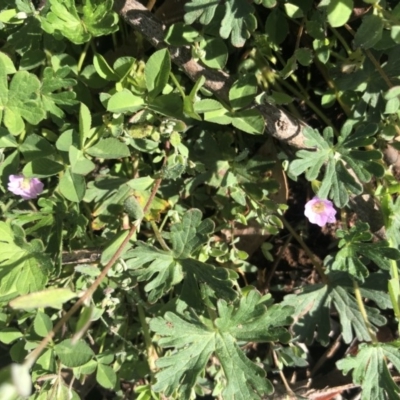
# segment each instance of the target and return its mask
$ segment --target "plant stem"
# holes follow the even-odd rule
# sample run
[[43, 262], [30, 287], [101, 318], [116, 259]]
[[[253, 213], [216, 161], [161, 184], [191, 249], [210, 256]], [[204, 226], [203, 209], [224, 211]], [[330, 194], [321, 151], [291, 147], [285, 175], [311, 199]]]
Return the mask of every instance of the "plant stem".
[[78, 62], [77, 69], [78, 73], [80, 72], [87, 54], [87, 52], [91, 43], [91, 40], [89, 40], [85, 45], [83, 50], [81, 54]]
[[181, 95], [183, 99], [186, 97], [185, 93], [182, 88], [175, 76], [171, 71], [170, 73], [170, 77], [176, 86]]
[[354, 292], [357, 304], [362, 316], [372, 342], [377, 343], [378, 341], [376, 336], [369, 321], [361, 295], [359, 287], [357, 281], [353, 281]]
[[163, 238], [157, 226], [154, 221], [150, 221], [151, 226], [158, 241], [162, 248], [166, 251], [170, 251], [170, 249]]

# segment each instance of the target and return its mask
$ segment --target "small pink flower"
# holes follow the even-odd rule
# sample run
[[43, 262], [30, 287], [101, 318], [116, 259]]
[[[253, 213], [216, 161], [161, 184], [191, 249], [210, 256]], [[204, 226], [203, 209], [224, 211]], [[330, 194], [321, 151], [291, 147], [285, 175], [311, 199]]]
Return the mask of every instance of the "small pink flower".
[[44, 184], [37, 178], [26, 178], [21, 174], [19, 175], [10, 175], [9, 177], [8, 190], [17, 195], [21, 196], [24, 200], [33, 199], [37, 197], [43, 190]]
[[319, 199], [318, 197], [314, 197], [314, 198], [306, 203], [305, 208], [305, 215], [309, 220], [310, 222], [318, 225], [321, 227], [325, 226], [326, 223], [332, 223], [336, 222], [335, 216], [336, 212], [331, 201]]

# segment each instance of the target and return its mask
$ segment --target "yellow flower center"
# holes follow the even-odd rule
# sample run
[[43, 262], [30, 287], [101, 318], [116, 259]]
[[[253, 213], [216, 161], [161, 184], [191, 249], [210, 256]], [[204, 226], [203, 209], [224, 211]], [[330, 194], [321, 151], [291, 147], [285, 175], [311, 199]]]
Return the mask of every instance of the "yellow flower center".
[[26, 190], [30, 189], [30, 179], [28, 178], [24, 178], [21, 183], [20, 186], [22, 189], [26, 189]]
[[314, 203], [311, 208], [312, 208], [313, 212], [317, 213], [319, 214], [324, 212], [325, 210], [325, 205], [324, 203], [319, 201], [319, 202]]

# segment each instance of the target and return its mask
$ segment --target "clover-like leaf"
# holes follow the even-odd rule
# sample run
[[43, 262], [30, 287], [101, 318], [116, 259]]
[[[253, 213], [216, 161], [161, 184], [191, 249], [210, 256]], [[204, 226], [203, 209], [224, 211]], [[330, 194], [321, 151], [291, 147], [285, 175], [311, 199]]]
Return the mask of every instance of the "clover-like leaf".
[[[230, 37], [232, 45], [236, 47], [242, 47], [250, 36], [257, 26], [257, 21], [254, 15], [254, 9], [248, 1], [244, 0], [227, 0], [224, 5], [225, 9], [220, 25], [220, 36], [225, 39]], [[217, 7], [219, 6], [220, 2], [216, 0], [193, 0], [185, 5], [186, 14], [185, 15], [185, 23], [190, 24], [198, 20], [204, 25], [208, 25], [218, 17]]]
[[162, 337], [159, 341], [160, 347], [174, 347], [175, 351], [170, 355], [162, 357], [157, 362], [157, 366], [162, 370], [156, 374], [157, 381], [153, 388], [157, 391], [163, 391], [167, 396], [177, 389], [181, 399], [189, 399], [197, 378], [205, 367], [213, 353], [218, 358], [226, 378], [226, 383], [222, 393], [224, 399], [247, 400], [251, 399], [258, 400], [263, 396], [271, 394], [273, 390], [272, 384], [265, 377], [265, 371], [248, 359], [242, 349], [238, 346], [237, 341], [267, 342], [281, 340], [286, 342], [291, 338], [284, 326], [290, 323], [291, 319], [292, 307], [271, 306], [268, 310], [260, 301], [262, 296], [255, 290], [251, 290], [244, 296], [231, 304], [219, 299], [217, 305], [218, 317], [214, 322], [214, 327], [211, 321], [198, 316], [193, 311], [182, 316], [167, 311], [164, 317], [153, 318], [150, 323], [150, 328]]
[[216, 10], [216, 9], [219, 4], [219, 0], [192, 0], [185, 5], [185, 21], [187, 24], [191, 24], [199, 19], [203, 25], [207, 25], [213, 20]]
[[229, 0], [225, 2], [225, 15], [221, 23], [220, 32], [220, 36], [226, 40], [230, 35], [232, 45], [236, 47], [242, 47], [250, 36], [257, 26], [257, 21], [254, 15], [254, 9], [247, 0]]
[[358, 352], [355, 356], [349, 356], [337, 362], [337, 367], [346, 374], [353, 369], [352, 375], [354, 383], [362, 387], [361, 400], [378, 399], [392, 399], [399, 398], [400, 392], [399, 386], [394, 382], [387, 364], [389, 360], [399, 372], [400, 370], [399, 342], [393, 342], [391, 343], [378, 343], [371, 345], [364, 343], [360, 345]]
[[369, 231], [369, 225], [365, 223], [358, 223], [348, 231], [340, 230], [336, 232], [337, 237], [341, 239], [338, 245], [340, 249], [336, 255], [334, 260], [330, 266], [331, 270], [338, 270], [347, 272], [361, 282], [369, 275], [367, 265], [369, 261], [373, 262], [380, 268], [386, 270], [390, 269], [390, 260], [396, 260], [400, 258], [400, 253], [397, 249], [390, 247], [387, 241], [382, 241], [371, 243], [372, 235]]

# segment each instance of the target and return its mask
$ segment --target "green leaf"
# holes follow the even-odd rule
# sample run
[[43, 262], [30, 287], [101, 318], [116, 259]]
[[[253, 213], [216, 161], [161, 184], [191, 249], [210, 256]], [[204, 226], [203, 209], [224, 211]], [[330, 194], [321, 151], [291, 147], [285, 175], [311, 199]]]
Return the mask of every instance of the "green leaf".
[[98, 363], [97, 368], [96, 377], [96, 381], [103, 387], [107, 389], [112, 389], [115, 387], [117, 380], [117, 376], [114, 370], [110, 366], [102, 364], [103, 363]]
[[209, 219], [202, 221], [202, 213], [196, 209], [191, 209], [184, 214], [182, 218], [182, 222], [176, 223], [171, 227], [171, 241], [173, 245], [173, 253], [175, 258], [188, 258], [190, 254], [197, 250], [197, 248], [203, 244], [208, 240], [208, 236], [213, 232], [215, 226], [213, 222]]
[[200, 41], [199, 48], [205, 52], [204, 56], [201, 57], [201, 61], [207, 66], [211, 68], [218, 69], [222, 69], [225, 67], [228, 57], [228, 51], [227, 47], [222, 39], [218, 38], [207, 38]]
[[6, 75], [10, 75], [16, 73], [17, 71], [14, 66], [13, 62], [10, 57], [6, 54], [2, 52], [0, 52], [0, 60], [4, 65]]
[[87, 106], [83, 103], [82, 102], [80, 106], [79, 119], [79, 130], [81, 146], [80, 148], [82, 149], [84, 145], [85, 141], [90, 135], [91, 126], [92, 120], [91, 114]]
[[96, 158], [111, 159], [127, 157], [131, 154], [128, 147], [126, 144], [115, 138], [105, 138], [107, 139], [102, 139], [93, 146], [85, 150], [86, 153]]
[[335, 233], [340, 240], [338, 245], [340, 249], [330, 267], [333, 270], [345, 271], [362, 283], [369, 274], [367, 266], [367, 262], [372, 261], [380, 268], [388, 271], [390, 267], [390, 260], [398, 260], [400, 257], [400, 252], [396, 249], [390, 247], [387, 241], [372, 242], [372, 235], [369, 231], [369, 226], [365, 223], [358, 223], [348, 231], [339, 230]]
[[79, 16], [73, 0], [49, 0], [51, 7], [51, 11], [47, 13], [46, 18], [42, 20], [42, 28], [48, 33], [52, 34], [55, 32], [64, 36], [72, 42], [76, 44], [82, 44], [90, 40], [91, 36], [84, 24], [82, 22]]
[[26, 139], [19, 147], [19, 149], [22, 153], [26, 161], [30, 161], [44, 157], [53, 156], [56, 152], [53, 145], [49, 141], [42, 137], [32, 132]]
[[267, 35], [269, 40], [276, 45], [278, 45], [283, 42], [289, 31], [289, 28], [286, 16], [282, 13], [278, 7], [275, 7], [268, 16], [265, 23], [265, 32]]
[[110, 34], [116, 32], [118, 29], [118, 16], [113, 10], [113, 0], [86, 0], [82, 9], [83, 13], [83, 23], [86, 28], [92, 36], [97, 37]]
[[368, 49], [372, 47], [381, 39], [384, 26], [384, 23], [381, 17], [377, 15], [372, 14], [364, 17], [361, 24], [356, 33], [354, 39], [354, 46], [363, 48]]
[[169, 26], [168, 30], [164, 39], [166, 43], [175, 46], [181, 46], [188, 45], [198, 40], [200, 35], [198, 31], [192, 27], [181, 22], [179, 22]]
[[349, 20], [351, 13], [353, 9], [353, 0], [330, 0], [327, 9], [327, 17], [328, 21], [332, 27], [339, 27], [344, 25]]
[[69, 151], [69, 159], [71, 167], [71, 172], [75, 174], [82, 175], [86, 175], [93, 171], [96, 167], [94, 163], [86, 158], [85, 159], [84, 153], [80, 150], [73, 146], [70, 146]]
[[145, 74], [146, 86], [150, 96], [154, 98], [161, 93], [168, 82], [171, 69], [171, 62], [169, 53], [167, 49], [161, 49], [152, 54], [148, 60], [146, 64], [144, 72]]
[[50, 307], [58, 309], [61, 309], [63, 304], [64, 303], [76, 297], [76, 294], [67, 288], [48, 288], [45, 290], [35, 292], [22, 296], [12, 300], [9, 304], [12, 308], [17, 309], [22, 309], [27, 310], [37, 308], [41, 308]]
[[194, 103], [194, 110], [198, 113], [204, 113], [212, 111], [223, 110], [225, 110], [221, 103], [216, 100], [212, 99], [203, 99]]
[[[15, 73], [11, 81], [8, 90], [7, 85], [7, 68], [0, 58], [0, 106], [4, 111], [3, 123], [13, 135], [17, 135], [21, 133], [25, 126], [23, 119], [33, 125], [37, 125], [46, 116], [39, 97], [40, 82], [36, 76], [25, 71], [19, 71]], [[0, 111], [0, 123], [2, 115]]]
[[133, 112], [137, 111], [143, 108], [144, 104], [143, 98], [135, 95], [127, 89], [123, 89], [123, 90], [112, 95], [107, 104], [107, 111], [116, 113]]
[[46, 56], [45, 52], [39, 49], [31, 49], [24, 53], [22, 57], [20, 62], [20, 66], [19, 70], [28, 70], [33, 69], [39, 66], [45, 62]]
[[82, 175], [74, 174], [69, 167], [60, 180], [59, 185], [59, 189], [62, 195], [67, 199], [73, 202], [80, 202], [83, 198], [85, 194], [85, 188], [86, 184], [85, 179]]
[[[330, 320], [330, 314], [332, 306], [335, 308], [339, 315], [340, 323], [342, 327], [343, 340], [347, 343], [350, 343], [355, 335], [359, 341], [370, 341], [370, 335], [356, 301], [352, 294], [353, 290], [353, 286], [352, 282], [347, 275], [335, 272], [328, 275], [329, 282], [327, 285], [319, 284], [304, 287], [301, 293], [296, 295], [294, 294], [286, 296], [282, 305], [295, 305], [295, 311], [293, 315], [296, 320], [293, 329], [294, 334], [299, 336], [299, 340], [303, 341], [309, 344], [316, 338], [321, 344], [326, 345], [329, 343], [329, 333], [331, 329]], [[370, 323], [374, 326], [383, 326], [386, 321], [376, 308], [365, 306]], [[372, 293], [366, 291], [362, 294], [368, 296]], [[317, 333], [315, 337], [315, 330]]]
[[34, 321], [34, 325], [33, 325], [35, 333], [41, 337], [45, 337], [52, 330], [53, 326], [52, 322], [49, 316], [46, 314], [40, 311], [38, 311], [35, 317]]
[[191, 24], [198, 19], [203, 25], [207, 25], [213, 20], [217, 7], [219, 3], [217, 1], [203, 0], [193, 0], [185, 4], [185, 16], [184, 16], [186, 24]]
[[56, 354], [59, 358], [62, 364], [69, 368], [73, 368], [81, 366], [85, 364], [91, 360], [94, 355], [94, 353], [90, 347], [82, 340], [79, 340], [77, 343], [73, 344], [71, 339], [67, 339], [54, 346], [54, 350]]
[[263, 134], [265, 127], [265, 122], [263, 117], [259, 111], [255, 109], [250, 109], [248, 110], [244, 110], [233, 113], [231, 113], [232, 123], [233, 126], [241, 130], [250, 134]]
[[0, 332], [0, 342], [4, 343], [5, 344], [9, 344], [17, 340], [23, 336], [23, 334], [16, 328], [7, 327], [2, 329]]
[[236, 47], [242, 47], [250, 36], [257, 26], [257, 21], [254, 15], [254, 8], [245, 0], [227, 0], [225, 3], [225, 14], [221, 24], [219, 33], [222, 38], [227, 39], [230, 35], [232, 45]]
[[391, 343], [377, 343], [370, 345], [364, 343], [359, 346], [359, 350], [355, 356], [348, 356], [344, 359], [338, 361], [336, 366], [346, 374], [352, 370], [353, 382], [362, 387], [362, 400], [377, 399], [381, 400], [388, 399], [394, 399], [399, 397], [400, 391], [398, 385], [394, 382], [388, 367], [388, 361], [392, 363], [399, 372], [400, 369], [399, 344], [396, 342]]
[[37, 177], [42, 178], [51, 176], [56, 175], [60, 172], [64, 170], [64, 165], [60, 164], [61, 163], [56, 162], [49, 158], [38, 158], [26, 164], [23, 169], [23, 173], [25, 177]]
[[0, 221], [0, 296], [11, 294], [15, 297], [19, 294], [22, 295], [43, 289], [47, 283], [50, 273], [53, 269], [49, 257], [45, 254], [42, 242], [37, 239], [32, 240], [29, 244], [26, 242], [21, 228], [14, 227], [15, 233], [8, 224]]
[[[186, 212], [183, 217], [182, 222], [176, 223], [171, 227], [171, 239], [173, 250], [169, 251], [160, 250], [153, 246], [138, 242], [136, 248], [130, 251], [125, 255], [126, 263], [134, 276], [140, 281], [146, 281], [145, 291], [149, 293], [149, 301], [153, 302], [165, 294], [185, 278], [206, 284], [212, 292], [226, 298], [235, 298], [235, 293], [231, 287], [228, 271], [223, 268], [217, 268], [197, 260], [193, 254], [199, 247], [207, 241], [215, 225], [208, 219], [201, 221], [201, 214], [199, 210], [194, 209]], [[197, 285], [192, 292], [192, 298], [200, 295]]]
[[119, 81], [120, 79], [119, 77], [114, 71], [108, 64], [104, 57], [100, 54], [96, 53], [93, 58], [93, 63], [97, 73], [98, 73], [100, 77], [106, 80], [111, 81]]
[[317, 195], [321, 198], [331, 197], [336, 205], [340, 208], [346, 205], [349, 199], [348, 192], [359, 195], [362, 191], [362, 187], [348, 171], [349, 166], [353, 171], [357, 178], [362, 182], [370, 182], [373, 173], [377, 176], [383, 176], [384, 172], [384, 168], [375, 161], [381, 158], [381, 153], [374, 150], [355, 150], [361, 146], [367, 146], [375, 142], [373, 136], [378, 128], [375, 124], [361, 125], [353, 134], [346, 136], [344, 133], [339, 139], [339, 144], [333, 145], [333, 132], [331, 128], [326, 128], [323, 133], [323, 137], [317, 132], [308, 127], [304, 131], [304, 135], [306, 139], [305, 144], [309, 147], [315, 148], [315, 151], [301, 150], [296, 153], [297, 159], [290, 164], [289, 173], [297, 176], [306, 171], [305, 177], [310, 181], [317, 179], [323, 166], [325, 165], [325, 172]]
[[55, 71], [53, 68], [47, 67], [44, 69], [43, 74], [42, 85], [40, 91], [43, 107], [47, 113], [56, 123], [61, 124], [65, 116], [65, 114], [62, 108], [66, 106], [71, 106], [76, 104], [76, 93], [70, 89], [77, 84], [76, 80], [66, 77], [71, 73], [71, 69], [66, 66], [59, 68]]
[[237, 341], [266, 342], [280, 340], [287, 341], [291, 337], [283, 326], [291, 322], [291, 307], [285, 307], [275, 306], [268, 309], [260, 303], [261, 296], [256, 290], [250, 290], [247, 294], [230, 305], [223, 300], [217, 302], [218, 317], [215, 321], [215, 327], [210, 321], [198, 316], [193, 312], [180, 316], [168, 311], [163, 317], [153, 318], [150, 323], [150, 329], [162, 337], [159, 341], [159, 346], [168, 348], [175, 347], [175, 353], [158, 359], [157, 366], [162, 370], [156, 374], [157, 381], [153, 389], [169, 397], [176, 389], [181, 399], [189, 399], [197, 378], [206, 366], [213, 354], [219, 361], [226, 379], [222, 394], [224, 399], [234, 399], [241, 400], [258, 399], [262, 396], [272, 394], [273, 386], [265, 377], [265, 371], [248, 359], [238, 345]]
[[295, 56], [297, 60], [301, 65], [305, 66], [309, 66], [311, 63], [313, 59], [313, 53], [311, 49], [305, 48], [298, 48], [295, 52]]
[[246, 74], [241, 76], [238, 80], [234, 82], [229, 92], [229, 100], [232, 107], [235, 110], [243, 108], [249, 105], [253, 102], [255, 97], [257, 93], [257, 80], [254, 74]]
[[[123, 231], [118, 233], [105, 248], [101, 256], [101, 260], [100, 260], [103, 265], [106, 265], [112, 258], [118, 249], [124, 241], [128, 235], [129, 231], [125, 230]], [[124, 254], [126, 250], [122, 253], [123, 254]]]

